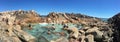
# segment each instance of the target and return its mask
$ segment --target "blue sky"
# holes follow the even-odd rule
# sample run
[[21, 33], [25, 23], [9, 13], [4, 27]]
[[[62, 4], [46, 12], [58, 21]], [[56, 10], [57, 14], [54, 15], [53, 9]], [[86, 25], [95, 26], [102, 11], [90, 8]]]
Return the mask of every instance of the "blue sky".
[[71, 12], [76, 13], [81, 13], [86, 15], [98, 17], [107, 18], [111, 17], [116, 14], [120, 12], [120, 0], [0, 0], [0, 12], [10, 10], [20, 10], [18, 9], [27, 10], [35, 10], [37, 12], [41, 15], [46, 15], [50, 12], [64, 12], [73, 13]]

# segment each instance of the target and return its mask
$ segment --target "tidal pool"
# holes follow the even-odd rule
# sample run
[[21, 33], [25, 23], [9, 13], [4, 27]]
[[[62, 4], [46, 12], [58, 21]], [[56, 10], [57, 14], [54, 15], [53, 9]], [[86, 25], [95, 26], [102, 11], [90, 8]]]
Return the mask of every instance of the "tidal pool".
[[[50, 23], [52, 24], [44, 23], [38, 23], [40, 24], [35, 24], [35, 25], [31, 27], [34, 29], [30, 30], [28, 28], [24, 28], [23, 30], [32, 35], [35, 37], [36, 37], [36, 42], [50, 42], [52, 40], [56, 40], [60, 38], [61, 36], [61, 33], [60, 35], [61, 32], [65, 34], [66, 35], [64, 35], [61, 37], [65, 37], [67, 39], [69, 35], [68, 35], [67, 31], [66, 31], [62, 29], [63, 27], [64, 26], [60, 24], [56, 24]], [[70, 28], [78, 26], [76, 24], [68, 23], [68, 25]], [[55, 28], [55, 30], [50, 29], [53, 25]], [[50, 32], [50, 34], [47, 33]], [[80, 28], [79, 26], [78, 28]], [[49, 28], [48, 29], [48, 27], [49, 27]]]

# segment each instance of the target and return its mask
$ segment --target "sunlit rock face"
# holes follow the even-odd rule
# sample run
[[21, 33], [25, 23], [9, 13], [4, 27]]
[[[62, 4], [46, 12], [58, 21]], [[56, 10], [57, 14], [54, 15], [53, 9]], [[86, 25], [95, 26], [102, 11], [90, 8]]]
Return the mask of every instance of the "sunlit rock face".
[[[32, 30], [30, 30], [26, 28], [23, 30], [25, 31], [36, 37], [38, 39], [35, 41], [40, 42], [54, 42], [58, 40], [58, 39], [62, 39], [59, 41], [63, 42], [67, 42], [66, 41], [68, 42], [68, 37], [69, 35], [67, 31], [65, 30], [63, 30], [63, 25], [61, 24], [52, 24], [44, 23], [40, 23], [35, 25], [34, 25]], [[69, 23], [69, 25], [68, 23], [69, 28], [76, 27], [76, 25], [74, 24]], [[56, 30], [52, 29], [54, 25], [55, 29]], [[79, 29], [79, 28], [78, 27], [78, 29]]]
[[0, 42], [34, 42], [35, 39], [36, 38], [31, 35], [27, 33], [22, 30], [21, 31], [21, 26], [17, 24], [15, 24], [16, 16], [12, 14], [14, 14], [14, 12], [2, 12], [4, 13], [0, 13], [0, 35], [1, 33], [0, 38]]
[[48, 22], [57, 23], [63, 23], [61, 22], [68, 23], [77, 23], [75, 24], [79, 23], [88, 25], [89, 23], [100, 22], [102, 21], [98, 18], [90, 16], [85, 15], [78, 13], [62, 13], [52, 12], [50, 13], [45, 17], [49, 20], [46, 20], [46, 22], [50, 23]]

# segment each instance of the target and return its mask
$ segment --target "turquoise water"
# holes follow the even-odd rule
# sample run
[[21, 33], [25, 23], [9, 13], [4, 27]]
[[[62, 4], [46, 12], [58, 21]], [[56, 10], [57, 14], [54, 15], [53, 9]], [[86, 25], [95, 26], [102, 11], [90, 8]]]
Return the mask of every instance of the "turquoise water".
[[[25, 31], [32, 35], [36, 37], [36, 42], [50, 42], [51, 40], [55, 40], [61, 37], [61, 36], [60, 32], [64, 32], [65, 33], [64, 37], [67, 38], [68, 38], [69, 35], [68, 35], [67, 31], [66, 31], [62, 29], [63, 27], [63, 25], [59, 24], [54, 24], [55, 30], [53, 30], [49, 28], [46, 27], [52, 27], [54, 25], [52, 24], [42, 23], [40, 24], [36, 24], [34, 25], [32, 30], [28, 30], [28, 28], [25, 28], [24, 31]], [[77, 26], [74, 24], [69, 23], [68, 26], [71, 27], [71, 28]], [[49, 35], [48, 33], [48, 29], [50, 33]]]

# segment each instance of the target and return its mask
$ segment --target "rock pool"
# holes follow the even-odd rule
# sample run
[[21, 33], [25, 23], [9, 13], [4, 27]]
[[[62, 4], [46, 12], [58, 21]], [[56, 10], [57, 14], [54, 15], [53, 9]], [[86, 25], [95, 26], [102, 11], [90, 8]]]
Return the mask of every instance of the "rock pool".
[[[69, 35], [68, 35], [67, 31], [66, 31], [62, 29], [63, 27], [63, 25], [61, 24], [54, 24], [55, 30], [53, 30], [49, 28], [46, 27], [52, 27], [53, 25], [53, 23], [50, 24], [46, 23], [38, 23], [40, 24], [35, 24], [35, 25], [31, 27], [34, 29], [30, 30], [28, 28], [24, 28], [23, 30], [36, 37], [36, 42], [51, 42], [51, 40], [54, 41], [52, 40], [56, 40], [60, 38], [61, 36], [60, 32], [61, 33], [62, 31], [65, 35], [61, 37], [63, 37], [67, 39]], [[71, 28], [77, 26], [76, 24], [68, 23], [68, 26]], [[50, 32], [50, 34], [47, 33]], [[82, 27], [77, 27], [80, 28]]]

